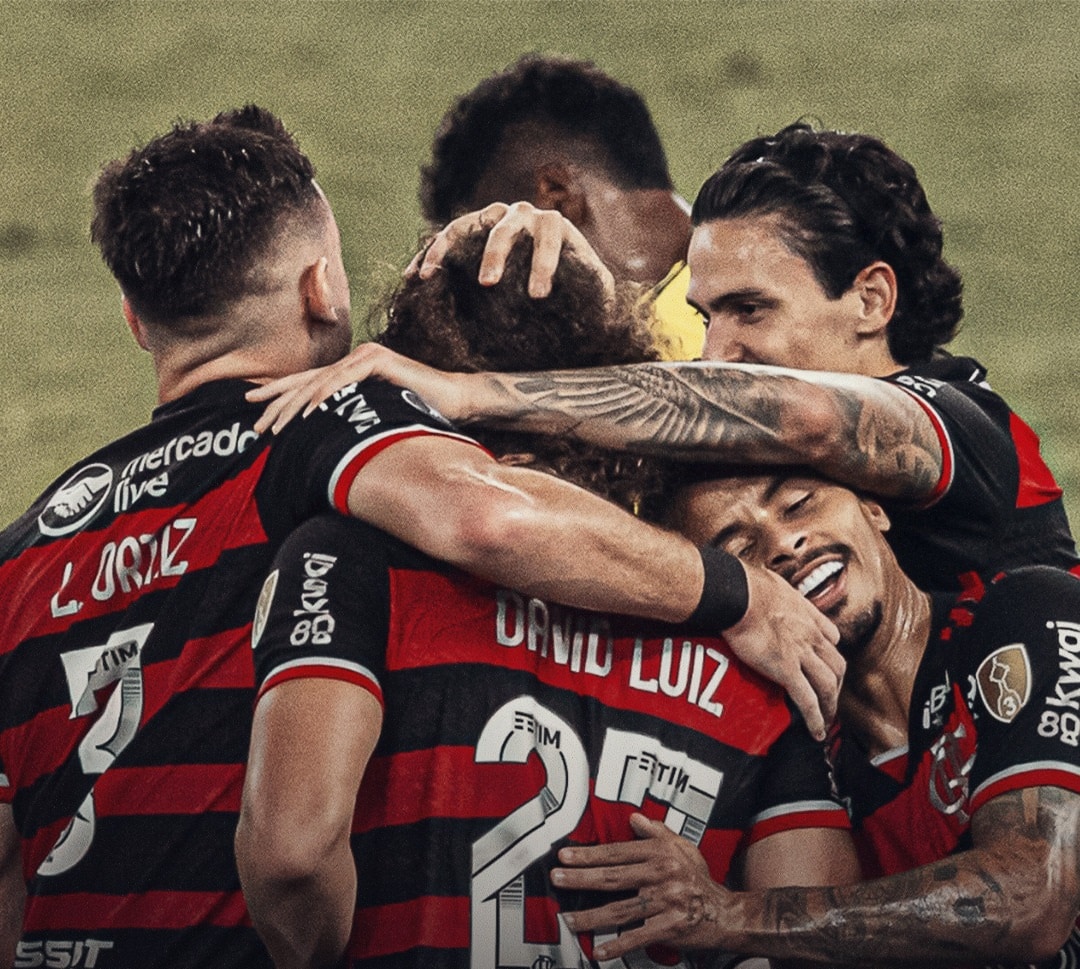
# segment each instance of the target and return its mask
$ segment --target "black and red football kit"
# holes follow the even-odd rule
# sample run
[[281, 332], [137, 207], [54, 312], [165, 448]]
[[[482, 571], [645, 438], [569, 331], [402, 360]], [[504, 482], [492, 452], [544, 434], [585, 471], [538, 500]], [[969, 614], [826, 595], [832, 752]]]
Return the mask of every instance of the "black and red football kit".
[[935, 426], [944, 456], [943, 474], [929, 500], [914, 508], [895, 502], [883, 502], [894, 524], [887, 536], [902, 568], [921, 589], [960, 589], [960, 575], [1028, 565], [1048, 565], [1080, 573], [1080, 562], [1058, 486], [1042, 458], [1037, 436], [985, 382], [986, 372], [975, 360], [942, 354], [888, 378], [916, 398]]
[[251, 428], [264, 408], [244, 401], [247, 382], [213, 382], [156, 409], [150, 423], [100, 450], [67, 471], [0, 538], [0, 799], [13, 805], [28, 896], [15, 966], [65, 965], [70, 969], [250, 967], [270, 964], [246, 911], [232, 854], [254, 696], [254, 674], [249, 643], [251, 616], [274, 554], [288, 533], [309, 516], [347, 508], [348, 487], [370, 457], [406, 436], [457, 435], [406, 391], [373, 381], [343, 389], [321, 410], [274, 438], [257, 436]]
[[[284, 544], [268, 580], [252, 636], [260, 695], [291, 678], [339, 678], [371, 692], [385, 707], [383, 730], [361, 786], [351, 835], [358, 873], [358, 903], [349, 955], [354, 965], [384, 969], [587, 966], [594, 940], [571, 935], [555, 916], [599, 901], [555, 891], [548, 879], [558, 848], [566, 844], [630, 840], [629, 816], [634, 810], [658, 818], [700, 846], [715, 879], [724, 880], [733, 856], [754, 839], [799, 827], [848, 827], [846, 813], [833, 796], [823, 753], [780, 691], [741, 666], [721, 640], [689, 634], [675, 627], [566, 609], [463, 575], [357, 522], [323, 518], [306, 523]], [[641, 952], [634, 965], [654, 964]]]
[[[986, 583], [973, 578], [965, 592], [933, 595], [932, 631], [912, 692], [907, 747], [871, 759], [841, 728], [833, 753], [838, 787], [850, 807], [857, 846], [867, 878], [902, 872], [971, 848], [970, 818], [990, 799], [1013, 790], [1050, 785], [1080, 794], [1080, 580], [1060, 570], [1033, 566], [1005, 573]], [[1054, 966], [1073, 966], [1080, 962], [1080, 932], [1075, 931]]]

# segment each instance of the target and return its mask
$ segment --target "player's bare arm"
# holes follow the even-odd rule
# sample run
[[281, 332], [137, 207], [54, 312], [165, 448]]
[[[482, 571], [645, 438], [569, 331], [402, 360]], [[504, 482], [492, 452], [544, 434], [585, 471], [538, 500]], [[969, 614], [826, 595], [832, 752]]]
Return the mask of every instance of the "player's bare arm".
[[942, 454], [934, 427], [918, 403], [900, 388], [863, 376], [722, 363], [673, 363], [519, 375], [473, 374], [458, 384], [460, 420], [568, 435], [609, 447], [679, 458], [741, 464], [802, 464], [839, 481], [882, 496], [916, 500], [929, 494], [940, 479]]
[[314, 969], [339, 965], [352, 929], [356, 888], [356, 871], [349, 838], [357, 790], [382, 727], [382, 708], [371, 692], [340, 680], [311, 678], [286, 681], [268, 691], [257, 703], [240, 820], [236, 837], [237, 859], [244, 893], [254, 923], [279, 969]]
[[[470, 572], [545, 599], [577, 607], [675, 622], [684, 621], [705, 603], [706, 578], [701, 551], [687, 539], [641, 521], [600, 498], [544, 472], [499, 464], [478, 447], [451, 439], [401, 442], [379, 454], [357, 475], [349, 495], [352, 514], [439, 558]], [[731, 646], [751, 665], [786, 688], [815, 736], [821, 737], [835, 714], [845, 663], [835, 646], [839, 636], [834, 625], [786, 582], [763, 569], [738, 566], [745, 571], [748, 596], [743, 616], [714, 630], [728, 629]]]
[[699, 856], [677, 837], [670, 838], [652, 821], [634, 825], [643, 840], [619, 845], [564, 849], [552, 880], [561, 887], [637, 892], [632, 898], [564, 917], [575, 931], [590, 931], [645, 920], [596, 952], [600, 958], [609, 958], [660, 940], [689, 948], [714, 948], [779, 957], [848, 964], [922, 965], [938, 960], [1028, 963], [1055, 955], [1071, 931], [1080, 907], [1080, 865], [1077, 832], [1080, 827], [1080, 796], [1057, 788], [1045, 787], [1013, 791], [989, 801], [972, 819], [973, 849], [908, 872], [848, 886], [825, 888], [785, 888], [754, 892], [732, 892], [710, 881]]
[[736, 464], [802, 464], [843, 483], [879, 496], [916, 501], [929, 495], [940, 480], [943, 456], [934, 426], [919, 404], [898, 386], [864, 376], [723, 363], [668, 363], [524, 374], [447, 374], [403, 358], [381, 347], [365, 345], [331, 367], [278, 381], [249, 394], [251, 400], [274, 400], [256, 428], [278, 430], [299, 411], [310, 411], [342, 386], [368, 376], [378, 376], [410, 387], [451, 420], [566, 435], [606, 447], [678, 458]]
[[17, 945], [21, 932], [26, 891], [22, 873], [20, 842], [14, 822], [12, 805], [0, 803], [0, 966], [7, 967], [13, 964]]

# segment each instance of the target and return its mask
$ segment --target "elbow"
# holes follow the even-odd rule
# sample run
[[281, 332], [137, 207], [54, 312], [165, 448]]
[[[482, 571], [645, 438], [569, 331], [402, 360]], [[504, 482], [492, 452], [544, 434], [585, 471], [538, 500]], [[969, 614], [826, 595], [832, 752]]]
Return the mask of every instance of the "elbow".
[[1001, 936], [979, 955], [997, 962], [1004, 961], [1025, 964], [1041, 964], [1046, 960], [1055, 960], [1077, 926], [1077, 910], [1067, 904], [1067, 899], [1056, 893], [1035, 892], [1027, 898], [1028, 904], [1013, 907]]
[[314, 816], [289, 819], [244, 802], [235, 836], [236, 860], [245, 893], [263, 894], [268, 890], [278, 890], [301, 884], [316, 878], [330, 859], [340, 852], [349, 852], [350, 819], [339, 819], [327, 813], [315, 812]]
[[500, 572], [509, 555], [515, 558], [536, 539], [538, 518], [533, 503], [527, 495], [496, 493], [443, 523], [447, 530], [444, 535], [445, 551], [440, 557], [470, 572], [491, 577], [494, 572]]
[[[1055, 900], [1032, 914], [1030, 918], [1025, 920], [1026, 925], [1016, 932], [1016, 936], [1007, 947], [1013, 954], [1014, 959], [1025, 964], [1032, 963], [1040, 964], [1056, 958], [1076, 928], [1077, 914], [1075, 910], [1066, 910]], [[996, 950], [993, 954], [995, 959], [1001, 959], [1001, 952]]]

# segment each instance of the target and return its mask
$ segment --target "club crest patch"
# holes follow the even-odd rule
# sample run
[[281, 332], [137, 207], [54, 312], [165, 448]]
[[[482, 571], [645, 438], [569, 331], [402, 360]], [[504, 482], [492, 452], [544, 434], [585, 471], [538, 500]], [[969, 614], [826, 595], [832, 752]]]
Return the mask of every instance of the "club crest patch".
[[45, 535], [55, 537], [67, 535], [88, 524], [103, 507], [109, 495], [113, 481], [113, 471], [108, 465], [95, 463], [84, 467], [67, 479], [52, 496], [38, 519], [41, 532]]
[[1030, 697], [1032, 676], [1027, 652], [1024, 644], [1012, 644], [999, 648], [985, 658], [977, 670], [976, 679], [979, 693], [988, 712], [996, 719], [1004, 723], [1010, 723], [1019, 713]]

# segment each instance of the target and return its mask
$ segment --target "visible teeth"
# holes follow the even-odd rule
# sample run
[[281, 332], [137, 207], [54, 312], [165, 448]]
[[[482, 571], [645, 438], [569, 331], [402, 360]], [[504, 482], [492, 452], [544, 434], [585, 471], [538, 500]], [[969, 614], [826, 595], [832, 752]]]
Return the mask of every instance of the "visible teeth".
[[830, 578], [842, 570], [842, 563], [838, 561], [831, 561], [814, 568], [797, 586], [797, 591], [804, 596], [808, 597]]

